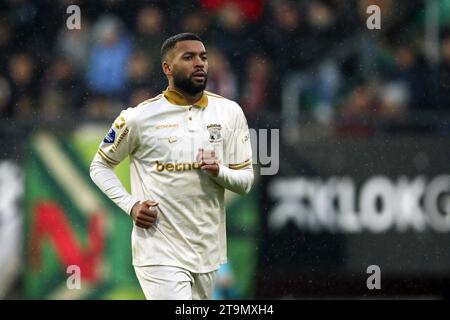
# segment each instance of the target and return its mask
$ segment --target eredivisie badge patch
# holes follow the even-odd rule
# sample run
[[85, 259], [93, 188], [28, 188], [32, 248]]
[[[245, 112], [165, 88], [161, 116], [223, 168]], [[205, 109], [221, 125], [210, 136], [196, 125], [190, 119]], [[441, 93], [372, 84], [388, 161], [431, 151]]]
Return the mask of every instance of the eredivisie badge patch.
[[103, 141], [105, 143], [113, 143], [115, 140], [115, 132], [112, 127], [105, 137]]

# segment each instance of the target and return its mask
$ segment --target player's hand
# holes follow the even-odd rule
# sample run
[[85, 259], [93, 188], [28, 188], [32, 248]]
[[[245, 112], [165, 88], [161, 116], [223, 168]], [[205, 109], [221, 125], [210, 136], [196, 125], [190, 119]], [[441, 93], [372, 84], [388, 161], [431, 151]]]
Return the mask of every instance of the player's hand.
[[147, 229], [154, 225], [156, 221], [158, 212], [157, 209], [158, 203], [154, 201], [149, 200], [142, 202], [137, 202], [133, 207], [131, 211], [131, 215], [134, 221], [136, 226]]
[[219, 161], [216, 156], [214, 150], [206, 150], [202, 148], [199, 148], [199, 152], [197, 156], [197, 161], [199, 162], [201, 170], [212, 176], [217, 177], [219, 173]]

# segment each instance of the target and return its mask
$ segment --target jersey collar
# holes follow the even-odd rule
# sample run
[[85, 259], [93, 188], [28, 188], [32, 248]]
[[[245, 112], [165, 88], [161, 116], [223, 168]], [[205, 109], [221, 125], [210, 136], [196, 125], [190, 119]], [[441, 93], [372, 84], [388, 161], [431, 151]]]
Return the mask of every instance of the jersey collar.
[[[184, 96], [184, 95], [177, 91], [167, 88], [163, 93], [164, 96], [170, 103], [181, 106], [188, 106], [189, 104]], [[207, 95], [203, 91], [201, 98], [192, 105], [197, 106], [201, 108], [206, 108], [208, 104], [208, 99]]]

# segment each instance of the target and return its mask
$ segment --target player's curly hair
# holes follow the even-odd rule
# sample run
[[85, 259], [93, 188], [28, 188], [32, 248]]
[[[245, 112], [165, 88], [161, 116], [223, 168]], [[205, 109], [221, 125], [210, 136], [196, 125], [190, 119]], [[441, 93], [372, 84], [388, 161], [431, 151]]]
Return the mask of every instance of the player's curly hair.
[[201, 38], [197, 35], [193, 33], [181, 33], [173, 36], [172, 36], [164, 41], [161, 47], [161, 59], [162, 63], [164, 61], [166, 56], [171, 50], [175, 48], [177, 42], [189, 40], [194, 40], [202, 42]]

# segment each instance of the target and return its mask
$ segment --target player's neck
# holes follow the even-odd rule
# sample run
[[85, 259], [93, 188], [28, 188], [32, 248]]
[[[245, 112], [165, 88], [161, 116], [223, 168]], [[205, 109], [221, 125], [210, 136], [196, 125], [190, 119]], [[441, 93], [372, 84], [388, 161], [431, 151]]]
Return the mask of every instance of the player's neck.
[[169, 84], [168, 89], [172, 91], [175, 91], [181, 94], [185, 98], [187, 103], [191, 105], [198, 101], [202, 97], [203, 93], [203, 91], [200, 92], [194, 95], [187, 93], [184, 91], [176, 87], [172, 84]]

